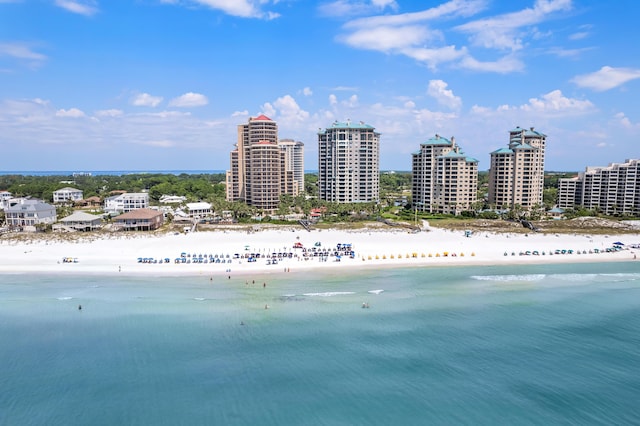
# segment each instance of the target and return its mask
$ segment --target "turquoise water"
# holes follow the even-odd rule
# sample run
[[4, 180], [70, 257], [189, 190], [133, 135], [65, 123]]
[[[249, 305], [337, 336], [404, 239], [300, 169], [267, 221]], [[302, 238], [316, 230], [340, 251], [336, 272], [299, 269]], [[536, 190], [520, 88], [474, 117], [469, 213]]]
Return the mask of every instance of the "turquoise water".
[[640, 424], [640, 263], [610, 263], [600, 264], [405, 269], [264, 276], [156, 278], [0, 275], [0, 425], [277, 425], [570, 424]]

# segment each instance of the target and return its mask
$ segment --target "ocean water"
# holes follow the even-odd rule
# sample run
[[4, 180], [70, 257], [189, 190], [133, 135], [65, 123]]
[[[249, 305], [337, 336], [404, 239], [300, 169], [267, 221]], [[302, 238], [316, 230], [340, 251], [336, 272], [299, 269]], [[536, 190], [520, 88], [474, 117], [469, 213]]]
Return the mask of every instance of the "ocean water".
[[259, 276], [167, 277], [0, 275], [0, 425], [494, 425], [498, 424], [539, 425], [640, 424], [640, 262], [596, 264], [394, 269], [285, 274]]

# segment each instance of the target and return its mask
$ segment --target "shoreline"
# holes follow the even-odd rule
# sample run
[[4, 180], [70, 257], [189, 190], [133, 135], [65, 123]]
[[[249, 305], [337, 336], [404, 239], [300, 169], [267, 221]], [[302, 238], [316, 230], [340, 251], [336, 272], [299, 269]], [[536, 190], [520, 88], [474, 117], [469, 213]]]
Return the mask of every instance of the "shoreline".
[[[269, 275], [317, 271], [428, 267], [480, 266], [633, 261], [636, 257], [636, 249], [630, 247], [640, 245], [640, 233], [600, 235], [560, 234], [533, 234], [477, 232], [468, 237], [463, 232], [432, 228], [416, 233], [395, 229], [321, 230], [304, 231], [298, 228], [283, 227], [260, 230], [241, 230], [203, 231], [190, 234], [114, 234], [107, 237], [92, 235], [72, 241], [48, 239], [21, 241], [0, 240], [0, 274], [25, 273], [43, 273], [93, 275], [193, 276], [212, 277]], [[615, 242], [622, 243], [617, 251], [612, 249]], [[270, 260], [275, 252], [277, 261], [274, 265]], [[140, 259], [155, 259], [148, 264]], [[339, 246], [340, 260], [335, 256]], [[254, 261], [248, 261], [252, 254]]]

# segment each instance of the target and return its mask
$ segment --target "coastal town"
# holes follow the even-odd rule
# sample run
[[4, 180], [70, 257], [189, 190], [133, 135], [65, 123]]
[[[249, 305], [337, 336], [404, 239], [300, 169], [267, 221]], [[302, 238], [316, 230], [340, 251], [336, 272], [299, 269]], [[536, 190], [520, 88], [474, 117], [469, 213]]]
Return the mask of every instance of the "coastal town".
[[[304, 143], [278, 137], [277, 123], [263, 114], [238, 127], [238, 143], [230, 154], [231, 161], [224, 185], [227, 202], [249, 205], [257, 213], [242, 224], [231, 210], [217, 211], [207, 199], [188, 202], [183, 194], [161, 194], [153, 205], [148, 191], [132, 192], [120, 191], [103, 199], [93, 195], [85, 199], [83, 190], [66, 185], [50, 194], [53, 204], [26, 196], [16, 198], [7, 190], [0, 193], [6, 224], [0, 242], [0, 250], [6, 262], [0, 270], [30, 269], [56, 271], [133, 272], [148, 273], [152, 264], [154, 273], [230, 274], [231, 270], [247, 273], [299, 270], [327, 266], [387, 266], [607, 261], [635, 259], [640, 234], [633, 219], [640, 213], [640, 160], [632, 160], [599, 168], [591, 167], [573, 177], [559, 179], [556, 206], [547, 210], [543, 203], [545, 146], [547, 136], [536, 130], [517, 127], [508, 132], [508, 145], [491, 153], [487, 198], [478, 201], [478, 161], [465, 155], [457, 141], [437, 135], [423, 142], [412, 156], [410, 195], [395, 209], [413, 213], [414, 221], [389, 220], [369, 215], [362, 218], [360, 228], [323, 227], [323, 215], [327, 210], [321, 205], [306, 212], [290, 208], [282, 214], [284, 197], [313, 197], [316, 202], [350, 206], [357, 213], [359, 206], [380, 204], [380, 182], [379, 155], [381, 135], [370, 124], [338, 121], [318, 133], [319, 160], [315, 195], [305, 194]], [[578, 208], [597, 211], [621, 226], [604, 231], [585, 228], [568, 235], [544, 224], [562, 222], [564, 210]], [[478, 205], [496, 221], [514, 223], [519, 227], [508, 232], [483, 232], [471, 224], [464, 231], [437, 227], [438, 217], [473, 218]], [[72, 213], [59, 219], [56, 212], [63, 206]], [[19, 234], [34, 235], [26, 239], [10, 239]], [[544, 221], [532, 222], [533, 212]], [[281, 225], [270, 223], [274, 215]]]

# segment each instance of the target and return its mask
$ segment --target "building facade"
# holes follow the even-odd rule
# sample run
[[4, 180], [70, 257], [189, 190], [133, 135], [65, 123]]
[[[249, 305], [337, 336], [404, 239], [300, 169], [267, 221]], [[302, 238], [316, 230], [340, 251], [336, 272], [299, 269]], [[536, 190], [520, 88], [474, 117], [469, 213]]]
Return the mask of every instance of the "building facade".
[[124, 193], [116, 196], [109, 197], [104, 200], [104, 212], [111, 214], [118, 214], [130, 212], [130, 211], [149, 207], [149, 197], [148, 193]]
[[59, 203], [74, 202], [83, 200], [83, 191], [81, 190], [69, 187], [65, 187], [60, 189], [53, 192], [53, 204]]
[[319, 131], [318, 136], [318, 197], [323, 200], [341, 203], [379, 202], [379, 178], [380, 134], [376, 132], [374, 127], [364, 123], [340, 122], [335, 121], [330, 127]]
[[412, 197], [415, 210], [434, 213], [452, 214], [456, 215], [473, 208], [473, 204], [477, 201], [478, 169], [478, 160], [465, 156], [453, 137], [449, 140], [436, 134], [435, 136], [420, 144], [420, 150], [412, 154]]
[[53, 224], [57, 219], [57, 215], [55, 206], [45, 203], [41, 200], [16, 198], [8, 201], [8, 205], [5, 209], [5, 220], [7, 225], [11, 227], [32, 227], [41, 224]]
[[301, 186], [296, 180], [296, 171], [299, 177], [299, 170], [295, 169], [296, 165], [301, 167], [303, 177], [303, 165], [296, 161], [303, 161], [303, 144], [299, 142], [292, 144], [288, 143], [281, 145], [278, 139], [278, 130], [277, 123], [264, 115], [253, 118], [249, 118], [248, 123], [238, 126], [238, 137], [236, 147], [230, 154], [230, 168], [226, 174], [226, 201], [244, 201], [249, 205], [267, 211], [275, 211], [279, 206], [281, 194], [297, 195]]
[[8, 191], [0, 191], [0, 210], [4, 210], [9, 204], [9, 199], [10, 201], [13, 197], [14, 198], [12, 193]]
[[508, 148], [501, 148], [491, 153], [491, 161], [489, 173], [489, 183], [488, 198], [489, 204], [499, 209], [510, 209], [517, 205], [525, 209], [541, 207], [543, 202], [544, 171], [546, 136], [533, 128], [525, 129], [518, 127], [509, 132], [509, 141]]
[[636, 216], [640, 215], [640, 159], [629, 159], [622, 163], [613, 163], [605, 167], [588, 167], [576, 177], [559, 179], [558, 186], [558, 208], [570, 208], [581, 207], [591, 210], [595, 210], [610, 215], [631, 215]]
[[120, 230], [129, 231], [151, 231], [160, 228], [164, 222], [163, 212], [147, 208], [142, 208], [127, 212], [115, 218], [115, 228]]
[[285, 172], [287, 175], [285, 181], [290, 187], [285, 187], [285, 193], [296, 195], [304, 193], [304, 145], [302, 142], [291, 139], [280, 139], [278, 145], [281, 150], [285, 151]]

